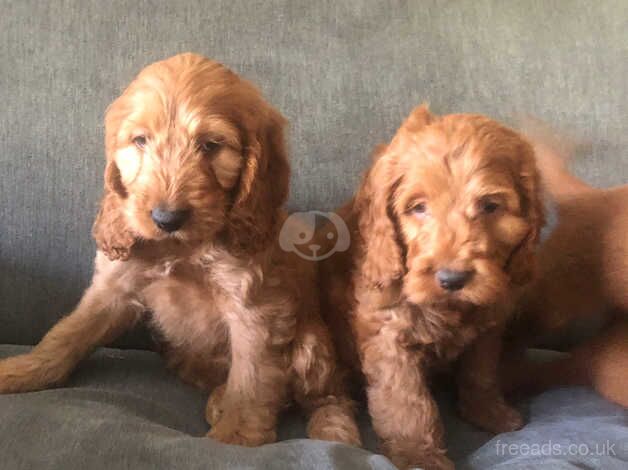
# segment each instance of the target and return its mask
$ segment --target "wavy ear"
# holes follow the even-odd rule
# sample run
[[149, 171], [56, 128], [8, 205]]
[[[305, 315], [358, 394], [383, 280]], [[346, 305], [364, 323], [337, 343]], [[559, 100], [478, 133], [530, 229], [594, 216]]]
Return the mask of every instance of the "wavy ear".
[[519, 175], [519, 191], [523, 209], [530, 228], [529, 234], [510, 259], [508, 269], [512, 282], [517, 285], [523, 285], [531, 281], [536, 276], [537, 258], [536, 252], [540, 241], [540, 236], [546, 220], [544, 202], [539, 173], [536, 167], [534, 152], [531, 146], [526, 142], [523, 146], [521, 158], [522, 164]]
[[361, 238], [364, 244], [363, 259], [360, 269], [361, 274], [370, 286], [386, 287], [403, 276], [405, 270], [402, 258], [402, 250], [394, 224], [391, 204], [395, 187], [394, 168], [394, 157], [389, 154], [382, 154], [376, 161], [365, 177], [362, 185], [355, 199], [354, 207], [358, 214], [358, 224]]
[[110, 260], [126, 260], [130, 255], [131, 248], [137, 239], [130, 229], [125, 217], [122, 207], [123, 200], [128, 196], [126, 189], [123, 184], [119, 170], [114, 160], [113, 153], [116, 143], [116, 134], [120, 118], [119, 103], [122, 98], [118, 98], [108, 109], [105, 120], [106, 128], [106, 150], [107, 162], [104, 175], [104, 194], [100, 204], [100, 208], [93, 226], [92, 233], [97, 245], [98, 250], [102, 251]]
[[285, 119], [275, 110], [270, 107], [265, 123], [255, 136], [249, 138], [244, 157], [245, 161], [241, 173], [233, 204], [228, 215], [226, 242], [235, 252], [243, 254], [252, 254], [263, 250], [277, 238], [279, 215], [279, 210], [287, 198], [289, 185], [290, 168], [285, 147], [284, 134]]
[[110, 260], [124, 260], [129, 259], [131, 248], [137, 239], [129, 229], [122, 210], [122, 197], [119, 192], [121, 185], [119, 172], [114, 162], [109, 162], [106, 167], [105, 172], [105, 192], [101, 201], [100, 208], [93, 226], [92, 233], [97, 245], [98, 250], [102, 251]]
[[364, 255], [361, 272], [366, 281], [372, 286], [387, 287], [405, 274], [403, 243], [395, 226], [393, 203], [396, 189], [402, 177], [402, 172], [397, 169], [397, 157], [408, 145], [408, 139], [412, 139], [414, 134], [431, 122], [433, 118], [428, 109], [427, 105], [423, 104], [415, 108], [399, 129], [388, 147], [382, 146], [375, 150], [373, 166], [366, 175], [355, 200], [355, 208], [359, 215], [359, 230], [364, 243]]

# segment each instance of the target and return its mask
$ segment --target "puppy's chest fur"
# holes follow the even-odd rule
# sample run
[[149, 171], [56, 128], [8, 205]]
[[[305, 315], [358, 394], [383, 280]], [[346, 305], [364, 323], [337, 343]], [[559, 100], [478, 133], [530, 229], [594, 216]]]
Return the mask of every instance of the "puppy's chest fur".
[[139, 293], [140, 301], [152, 314], [152, 323], [168, 344], [177, 347], [189, 347], [195, 349], [204, 349], [226, 334], [225, 320], [227, 315], [236, 315], [244, 310], [264, 283], [263, 271], [260, 265], [250, 261], [241, 260], [221, 250], [197, 251], [184, 257], [158, 259], [143, 263], [146, 283]]
[[357, 328], [368, 328], [372, 334], [387, 336], [401, 347], [416, 352], [426, 364], [438, 367], [454, 360], [480, 335], [498, 323], [499, 307], [478, 308], [469, 306], [420, 306], [402, 300], [388, 307], [365, 309], [357, 319]]
[[404, 346], [416, 349], [422, 353], [427, 363], [438, 367], [454, 360], [473, 342], [494, 323], [485, 318], [486, 312], [481, 309], [469, 308], [421, 307], [409, 304], [402, 309], [412, 323], [399, 332], [398, 341]]

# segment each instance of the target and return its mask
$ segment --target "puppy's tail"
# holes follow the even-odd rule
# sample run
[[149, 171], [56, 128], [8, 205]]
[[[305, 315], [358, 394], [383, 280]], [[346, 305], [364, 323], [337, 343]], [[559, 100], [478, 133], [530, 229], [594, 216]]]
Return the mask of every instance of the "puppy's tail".
[[559, 136], [541, 121], [529, 117], [522, 120], [521, 130], [533, 147], [536, 155], [536, 162], [546, 189], [550, 194], [556, 198], [569, 197], [581, 193], [596, 190], [586, 183], [573, 175], [568, 169], [567, 163], [574, 152], [575, 144], [563, 136]]

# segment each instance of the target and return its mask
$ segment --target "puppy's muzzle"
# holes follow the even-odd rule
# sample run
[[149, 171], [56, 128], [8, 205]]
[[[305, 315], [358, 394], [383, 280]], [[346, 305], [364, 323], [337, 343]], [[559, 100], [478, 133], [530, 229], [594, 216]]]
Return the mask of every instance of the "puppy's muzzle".
[[171, 211], [160, 208], [156, 208], [151, 211], [151, 218], [157, 227], [162, 230], [169, 233], [174, 232], [180, 229], [189, 217], [191, 211], [187, 210], [175, 210]]

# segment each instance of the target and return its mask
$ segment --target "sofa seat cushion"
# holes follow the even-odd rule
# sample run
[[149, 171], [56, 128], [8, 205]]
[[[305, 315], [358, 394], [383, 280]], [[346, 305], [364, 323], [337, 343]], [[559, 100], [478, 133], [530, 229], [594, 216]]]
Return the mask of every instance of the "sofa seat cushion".
[[[204, 419], [206, 394], [184, 384], [165, 368], [158, 355], [147, 351], [102, 349], [84, 362], [64, 387], [25, 394], [0, 395], [0, 467], [8, 469], [134, 469], [225, 469], [229, 468], [268, 469], [395, 469], [387, 459], [376, 453], [376, 441], [365, 411], [359, 414], [366, 450], [334, 443], [305, 439], [305, 420], [297, 411], [286, 413], [281, 420], [278, 443], [252, 448], [224, 445], [204, 437], [209, 428]], [[444, 392], [437, 392], [447, 433], [449, 452], [460, 468], [585, 468], [628, 469], [628, 412], [603, 400], [584, 387], [547, 392], [522, 406], [531, 423], [520, 431], [492, 437], [459, 420], [455, 414], [453, 396]], [[0, 358], [27, 351], [28, 347], [0, 345]], [[548, 445], [535, 455], [533, 445], [553, 444], [551, 455], [541, 453]]]

